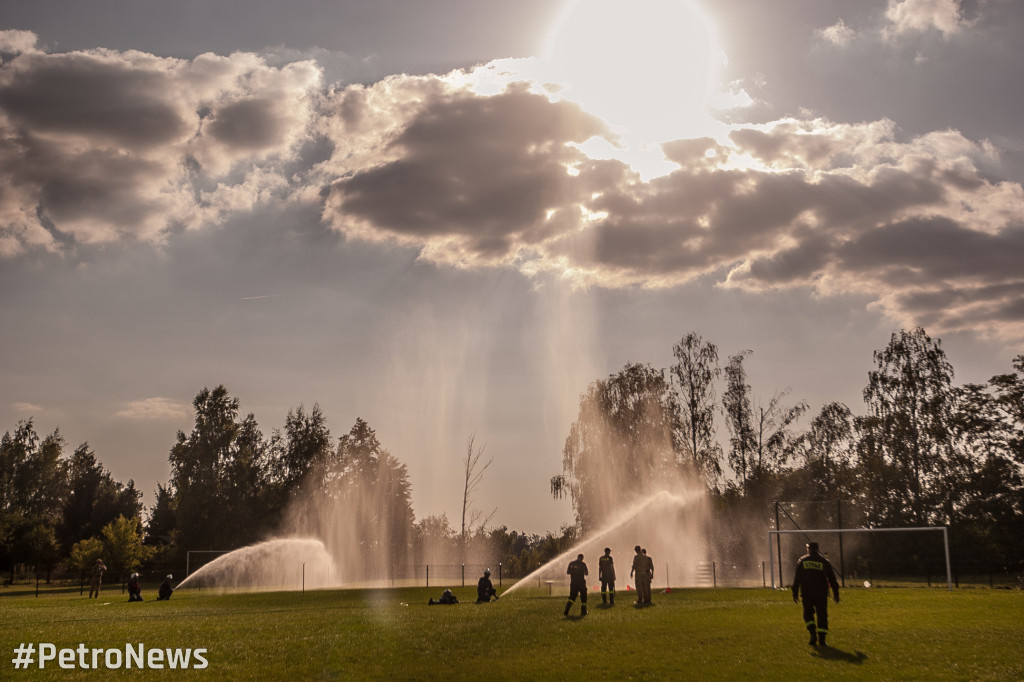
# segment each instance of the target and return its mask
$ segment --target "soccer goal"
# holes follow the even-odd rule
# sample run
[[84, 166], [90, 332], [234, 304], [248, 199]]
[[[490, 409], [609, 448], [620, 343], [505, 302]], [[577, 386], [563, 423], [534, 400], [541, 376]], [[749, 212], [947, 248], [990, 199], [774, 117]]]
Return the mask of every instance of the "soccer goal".
[[[944, 526], [921, 527], [788, 530], [768, 530], [769, 561], [772, 588], [781, 587], [784, 568], [790, 560], [794, 563], [798, 557], [805, 553], [804, 543], [814, 541], [819, 543], [822, 553], [828, 557], [844, 586], [847, 576], [862, 580], [869, 586], [879, 579], [900, 583], [926, 581], [930, 585], [932, 576], [940, 577], [944, 571], [947, 589], [953, 589], [948, 533], [948, 528]], [[779, 565], [776, 573], [776, 558]]]
[[[185, 578], [206, 564], [224, 555], [229, 553], [234, 550], [190, 550], [186, 552], [186, 559]], [[197, 555], [195, 560], [193, 560], [193, 555]]]

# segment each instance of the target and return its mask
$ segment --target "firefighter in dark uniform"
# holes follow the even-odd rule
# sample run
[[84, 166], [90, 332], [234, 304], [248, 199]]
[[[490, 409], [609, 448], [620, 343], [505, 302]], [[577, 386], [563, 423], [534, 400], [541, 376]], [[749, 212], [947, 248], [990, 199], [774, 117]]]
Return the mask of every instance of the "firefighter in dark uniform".
[[794, 603], [802, 596], [804, 622], [810, 636], [809, 645], [819, 644], [825, 647], [828, 631], [828, 613], [827, 609], [828, 593], [831, 587], [834, 602], [839, 603], [839, 587], [833, 568], [829, 562], [819, 551], [819, 545], [815, 542], [810, 542], [806, 545], [808, 553], [798, 560], [792, 586]]
[[569, 563], [566, 574], [570, 576], [570, 594], [563, 615], [568, 616], [571, 608], [575, 602], [577, 595], [581, 597], [581, 616], [587, 616], [587, 586], [586, 577], [588, 574], [588, 567], [583, 560], [585, 555], [579, 554], [576, 560]]
[[497, 599], [498, 595], [490, 579], [491, 571], [488, 567], [484, 572], [483, 576], [478, 580], [478, 596], [477, 603], [486, 603], [490, 602], [492, 598]]
[[611, 555], [611, 549], [606, 547], [604, 550], [604, 555], [599, 558], [599, 576], [601, 587], [602, 603], [606, 603], [610, 599], [611, 605], [614, 605], [615, 593], [615, 571], [613, 559]]

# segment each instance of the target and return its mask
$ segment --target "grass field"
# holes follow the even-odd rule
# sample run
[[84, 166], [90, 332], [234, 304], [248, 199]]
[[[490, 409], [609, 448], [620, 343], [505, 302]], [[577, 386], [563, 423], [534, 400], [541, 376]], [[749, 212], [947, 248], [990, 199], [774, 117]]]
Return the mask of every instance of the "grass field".
[[[800, 610], [787, 592], [762, 589], [679, 590], [654, 596], [655, 606], [637, 610], [629, 602], [634, 593], [621, 591], [615, 608], [602, 608], [599, 596], [590, 594], [590, 615], [580, 619], [578, 603], [569, 619], [562, 616], [565, 596], [526, 588], [489, 605], [473, 605], [474, 589], [456, 588], [454, 592], [468, 602], [452, 606], [427, 606], [442, 589], [344, 590], [297, 593], [220, 593], [182, 589], [168, 602], [155, 602], [155, 586], [143, 591], [147, 601], [129, 604], [118, 588], [108, 589], [100, 599], [88, 600], [76, 590], [44, 590], [37, 599], [31, 589], [5, 588], [0, 594], [0, 679], [155, 679], [280, 680], [388, 679], [411, 680], [795, 679], [821, 676], [825, 679], [1024, 680], [1024, 592], [1017, 590], [845, 589], [841, 604], [830, 604], [831, 631], [829, 648], [808, 647]], [[38, 668], [38, 643], [52, 643], [58, 649], [138, 647], [205, 649], [206, 670], [65, 670], [50, 660], [43, 671]], [[14, 668], [14, 649], [22, 643], [37, 644], [36, 663], [27, 670]]]

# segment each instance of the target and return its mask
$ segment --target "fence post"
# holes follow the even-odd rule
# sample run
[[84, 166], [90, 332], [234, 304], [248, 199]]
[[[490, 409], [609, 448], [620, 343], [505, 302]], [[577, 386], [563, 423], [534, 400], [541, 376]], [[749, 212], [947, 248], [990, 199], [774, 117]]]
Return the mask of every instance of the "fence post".
[[766, 584], [765, 563], [764, 561], [761, 562], [762, 574], [762, 586], [764, 587], [768, 586]]
[[502, 585], [502, 564], [503, 563], [499, 562], [499, 587], [503, 586]]
[[462, 580], [462, 587], [465, 587], [465, 564], [461, 564]]
[[429, 565], [430, 564], [426, 565], [426, 587], [429, 588]]
[[713, 588], [717, 588], [716, 564], [716, 562], [712, 562], [713, 585]]

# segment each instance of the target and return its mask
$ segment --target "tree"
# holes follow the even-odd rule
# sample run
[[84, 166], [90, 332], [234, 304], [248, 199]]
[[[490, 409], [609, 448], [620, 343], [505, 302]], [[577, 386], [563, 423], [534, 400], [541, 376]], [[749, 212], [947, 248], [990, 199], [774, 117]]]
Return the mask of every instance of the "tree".
[[330, 466], [333, 453], [331, 434], [318, 404], [314, 404], [311, 412], [307, 415], [302, 405], [287, 414], [284, 431], [284, 445], [274, 463], [274, 473], [277, 483], [282, 486], [286, 497], [291, 497], [299, 492], [300, 485], [311, 471], [317, 470], [321, 477], [326, 469]]
[[442, 513], [441, 515], [431, 515], [424, 518], [415, 524], [415, 554], [417, 561], [427, 564], [445, 564], [451, 562], [452, 557], [456, 555], [456, 532], [451, 528], [447, 515]]
[[672, 369], [679, 406], [677, 444], [689, 467], [701, 477], [707, 487], [715, 488], [722, 473], [721, 467], [722, 449], [716, 438], [714, 423], [714, 416], [716, 400], [714, 385], [721, 373], [718, 363], [718, 348], [714, 343], [704, 341], [698, 333], [690, 333], [672, 348], [676, 362]]
[[232, 448], [240, 427], [237, 421], [239, 399], [230, 397], [225, 387], [221, 385], [212, 390], [205, 388], [194, 398], [195, 426], [188, 436], [180, 432], [170, 454], [172, 485], [177, 495], [177, 525], [185, 547], [192, 549], [224, 549], [231, 538], [224, 532], [228, 509], [223, 483], [225, 469], [233, 457]]
[[158, 484], [154, 503], [150, 510], [149, 518], [146, 527], [146, 542], [151, 545], [172, 543], [176, 529], [176, 510], [177, 502], [176, 497], [169, 487]]
[[551, 478], [551, 492], [557, 498], [568, 495], [572, 501], [579, 529], [584, 532], [595, 528], [617, 509], [654, 489], [675, 482], [674, 477], [683, 474], [672, 445], [672, 409], [668, 383], [663, 372], [646, 365], [631, 363], [615, 374], [591, 384], [581, 399], [578, 417], [571, 427], [563, 449], [563, 474]]
[[730, 434], [729, 462], [734, 472], [738, 476], [740, 489], [745, 488], [748, 480], [755, 472], [753, 458], [755, 447], [755, 438], [753, 424], [753, 413], [750, 397], [751, 389], [747, 382], [743, 359], [753, 351], [746, 350], [731, 356], [725, 370], [726, 378], [726, 390], [723, 396], [723, 411]]
[[35, 431], [33, 423], [31, 419], [19, 422], [13, 435], [8, 431], [0, 440], [0, 541], [0, 561], [8, 566], [13, 582], [17, 563], [25, 563], [48, 568], [57, 559], [54, 532], [62, 505], [67, 494], [67, 478], [63, 459], [64, 440], [58, 429], [41, 441]]
[[486, 448], [486, 444], [479, 448], [475, 448], [475, 434], [468, 436], [466, 456], [463, 463], [464, 467], [464, 492], [462, 504], [462, 514], [460, 538], [462, 561], [465, 562], [466, 551], [467, 533], [472, 533], [474, 526], [482, 529], [493, 515], [494, 511], [485, 517], [479, 511], [472, 509], [472, 502], [473, 496], [483, 477], [484, 473], [493, 462], [493, 457], [481, 466], [480, 460]]
[[135, 489], [132, 480], [126, 485], [116, 481], [100, 463], [87, 443], [82, 443], [73, 453], [67, 463], [68, 487], [69, 493], [64, 500], [61, 509], [61, 517], [57, 529], [58, 538], [65, 553], [77, 542], [88, 537], [99, 535], [103, 527], [118, 516], [138, 517], [142, 512], [141, 493]]
[[1020, 466], [1024, 467], [1024, 353], [1015, 357], [1012, 364], [1016, 372], [993, 376], [989, 382], [994, 394], [994, 406], [998, 413], [998, 422], [1004, 425], [1006, 433], [1006, 446], [1009, 454]]
[[941, 499], [941, 482], [944, 466], [949, 464], [950, 440], [952, 369], [938, 340], [933, 341], [922, 328], [894, 332], [887, 347], [874, 353], [875, 369], [869, 372], [869, 384], [864, 390], [864, 398], [875, 421], [872, 430], [873, 445], [895, 475], [889, 482], [907, 514], [897, 514], [894, 509], [892, 516], [906, 518], [893, 520], [918, 525], [940, 520], [936, 517], [935, 510], [946, 506]]
[[135, 570], [152, 555], [152, 548], [145, 546], [143, 542], [141, 521], [137, 517], [131, 518], [119, 516], [104, 527], [102, 533], [105, 559], [105, 563], [112, 572], [122, 578], [125, 573]]
[[305, 493], [295, 497], [291, 510], [293, 531], [322, 538], [330, 551], [339, 561], [343, 580], [377, 580], [398, 575], [400, 567], [408, 561], [412, 545], [415, 520], [411, 500], [411, 487], [406, 466], [381, 445], [374, 430], [360, 417], [347, 434], [340, 438], [335, 456], [325, 470], [314, 469], [304, 482]]
[[104, 552], [104, 548], [103, 541], [98, 537], [90, 537], [75, 543], [71, 550], [69, 558], [69, 567], [74, 570], [77, 570], [83, 580], [90, 572], [97, 559], [102, 559]]
[[32, 419], [19, 421], [13, 434], [8, 430], [0, 440], [0, 513], [9, 514], [23, 514], [28, 506], [26, 496], [30, 491], [23, 487], [24, 481], [23, 467], [38, 447], [39, 438], [35, 431]]
[[829, 501], [849, 498], [853, 494], [854, 478], [853, 465], [855, 448], [854, 439], [854, 418], [851, 411], [845, 404], [833, 402], [824, 406], [812, 421], [808, 430], [798, 439], [797, 448], [812, 485], [811, 496], [812, 501]]
[[759, 404], [754, 412], [753, 433], [754, 456], [753, 461], [753, 473], [758, 478], [778, 474], [789, 458], [793, 450], [796, 440], [790, 430], [791, 425], [806, 411], [807, 405], [802, 401], [791, 407], [785, 407], [781, 400], [788, 394], [788, 390], [774, 393], [766, 406]]
[[220, 486], [224, 499], [224, 541], [232, 545], [247, 544], [260, 538], [272, 524], [278, 520], [282, 506], [270, 482], [268, 448], [254, 416], [251, 412], [239, 423], [234, 442], [230, 450], [230, 457], [224, 466]]

